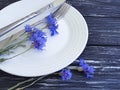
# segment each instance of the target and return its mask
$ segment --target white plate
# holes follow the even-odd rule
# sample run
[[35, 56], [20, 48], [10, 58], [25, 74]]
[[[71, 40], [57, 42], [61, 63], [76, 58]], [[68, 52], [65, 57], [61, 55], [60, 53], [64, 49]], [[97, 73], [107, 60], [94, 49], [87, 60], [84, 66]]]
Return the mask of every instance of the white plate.
[[[52, 73], [60, 70], [71, 64], [83, 51], [86, 45], [88, 38], [88, 30], [87, 25], [83, 17], [76, 9], [71, 6], [65, 17], [58, 22], [59, 24], [59, 30], [58, 28], [59, 33], [57, 36], [53, 37], [48, 36], [48, 40], [44, 51], [41, 52], [34, 49], [30, 50], [30, 51], [23, 54], [15, 58], [4, 62], [0, 64], [0, 69], [6, 72], [14, 75], [28, 77], [32, 77], [44, 75], [50, 74]], [[9, 11], [9, 8], [8, 9]]]

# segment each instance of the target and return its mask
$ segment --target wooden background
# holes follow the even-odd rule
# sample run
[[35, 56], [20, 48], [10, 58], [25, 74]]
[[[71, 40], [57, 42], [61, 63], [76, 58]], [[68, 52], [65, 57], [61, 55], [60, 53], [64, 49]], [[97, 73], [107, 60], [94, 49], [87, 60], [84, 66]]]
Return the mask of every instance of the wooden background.
[[[36, 84], [31, 87], [30, 87], [25, 90], [120, 90], [120, 0], [66, 0], [73, 6], [82, 13], [82, 14], [85, 18], [88, 24], [89, 30], [89, 40], [87, 46], [84, 51], [80, 57], [81, 57], [85, 58], [87, 62], [91, 65], [93, 65], [96, 70], [95, 75], [96, 76], [92, 79], [87, 79], [84, 75], [80, 73], [74, 72], [74, 77], [69, 81], [63, 81], [58, 77], [52, 75], [45, 79], [45, 80], [37, 82]], [[5, 90], [10, 87], [19, 82], [27, 79], [28, 78], [24, 78], [10, 75], [2, 71], [0, 71], [0, 90]], [[13, 2], [17, 1], [19, 0], [0, 0], [0, 9], [1, 9]], [[78, 63], [74, 63], [71, 65], [78, 65]]]

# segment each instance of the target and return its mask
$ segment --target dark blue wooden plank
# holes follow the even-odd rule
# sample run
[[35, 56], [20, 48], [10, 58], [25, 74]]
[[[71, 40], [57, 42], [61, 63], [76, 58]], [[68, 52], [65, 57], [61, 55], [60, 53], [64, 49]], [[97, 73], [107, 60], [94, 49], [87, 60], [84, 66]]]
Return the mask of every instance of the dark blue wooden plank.
[[88, 24], [89, 30], [89, 38], [88, 45], [114, 45], [118, 46], [116, 45], [120, 46], [120, 18], [109, 18], [103, 17], [105, 18], [101, 17], [85, 17], [86, 20]]
[[120, 17], [120, 0], [68, 0], [69, 4], [70, 3], [77, 9], [85, 16], [98, 17]]

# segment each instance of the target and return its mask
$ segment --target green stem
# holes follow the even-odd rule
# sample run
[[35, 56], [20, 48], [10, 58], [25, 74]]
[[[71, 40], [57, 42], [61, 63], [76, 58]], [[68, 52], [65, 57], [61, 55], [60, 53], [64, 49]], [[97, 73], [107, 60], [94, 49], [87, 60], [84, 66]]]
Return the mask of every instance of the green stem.
[[22, 90], [29, 87], [33, 85], [40, 80], [41, 80], [46, 77], [48, 76], [46, 75], [47, 76], [43, 76], [36, 79], [36, 80], [31, 83], [27, 85], [16, 89], [17, 90]]
[[[33, 85], [38, 81], [43, 79], [44, 78], [48, 76], [46, 75], [47, 76], [38, 77], [37, 79], [35, 78], [31, 78], [27, 80], [20, 82], [13, 86], [7, 89], [8, 90], [22, 90], [29, 87]], [[26, 83], [31, 82], [32, 80], [33, 82], [23, 87], [19, 88], [16, 88]]]
[[27, 40], [29, 39], [25, 39], [25, 40], [20, 41], [14, 44], [12, 44], [3, 49], [0, 50], [0, 56], [4, 54], [10, 50], [18, 47], [22, 45], [19, 45]]
[[7, 44], [11, 41], [12, 37], [13, 39], [13, 34], [7, 41], [4, 45], [5, 47], [6, 45]]
[[8, 60], [14, 58], [24, 53], [25, 53], [31, 49], [31, 47], [29, 48], [23, 52], [16, 55], [12, 57], [5, 59]]
[[15, 41], [21, 37], [25, 34], [25, 33], [26, 32], [22, 33], [19, 37], [14, 40], [11, 39], [15, 36], [11, 35], [13, 36], [9, 36], [11, 37], [5, 42], [7, 43], [5, 43], [3, 48], [9, 44], [11, 42]]
[[80, 71], [80, 72], [83, 71], [82, 67], [78, 66], [71, 66], [67, 67], [68, 69]]
[[13, 90], [19, 86], [26, 83], [34, 80], [36, 78], [30, 78], [30, 79], [20, 82], [13, 86], [7, 89], [8, 90]]
[[[43, 79], [44, 78], [48, 76], [47, 74], [46, 76], [38, 77], [37, 79], [35, 78], [31, 78], [27, 80], [21, 82], [8, 89], [9, 90], [22, 90], [27, 88], [33, 85], [38, 81]], [[68, 66], [70, 67], [66, 67], [72, 70], [83, 71], [83, 69], [81, 67], [77, 66]], [[27, 85], [19, 88], [20, 85], [24, 85], [25, 83], [29, 83], [27, 82], [31, 82], [30, 84]], [[58, 73], [54, 73], [54, 75], [59, 75], [60, 76], [61, 75], [59, 71]], [[33, 81], [32, 83], [31, 81]], [[18, 87], [18, 88], [17, 89], [17, 87]]]
[[14, 58], [28, 51], [32, 48], [32, 46], [26, 50], [25, 51], [14, 56], [9, 58], [1, 58], [0, 61], [1, 62]]

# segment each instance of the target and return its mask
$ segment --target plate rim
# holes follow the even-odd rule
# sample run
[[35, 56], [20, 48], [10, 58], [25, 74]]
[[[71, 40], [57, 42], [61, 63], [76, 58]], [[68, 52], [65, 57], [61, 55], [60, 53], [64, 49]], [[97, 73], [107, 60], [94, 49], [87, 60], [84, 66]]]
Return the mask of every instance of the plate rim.
[[[80, 54], [82, 53], [86, 46], [88, 41], [88, 37], [90, 36], [88, 34], [89, 32], [88, 32], [88, 26], [83, 16], [82, 15], [79, 11], [72, 6], [70, 4], [71, 8], [73, 8], [76, 12], [79, 13], [79, 15], [81, 15], [83, 20], [84, 20], [84, 23], [87, 29], [87, 32], [86, 33], [87, 33], [86, 39], [87, 38], [86, 42], [85, 42], [85, 45], [83, 49]], [[36, 76], [34, 76], [32, 75], [32, 76], [23, 76], [23, 75], [19, 75], [6, 71], [0, 68], [0, 70], [1, 70], [12, 75], [19, 76], [21, 77], [22, 76], [22, 77], [37, 77], [37, 76], [41, 76], [41, 75], [36, 75]], [[54, 72], [49, 73], [49, 74], [54, 73]], [[76, 57], [81, 56], [79, 55]], [[74, 62], [75, 60], [73, 60]], [[59, 70], [56, 70], [59, 71]], [[72, 64], [70, 63], [70, 64]], [[63, 68], [65, 68], [63, 67]], [[68, 65], [67, 66], [68, 66]], [[55, 71], [56, 72], [56, 71]], [[47, 75], [48, 75], [48, 74]]]

